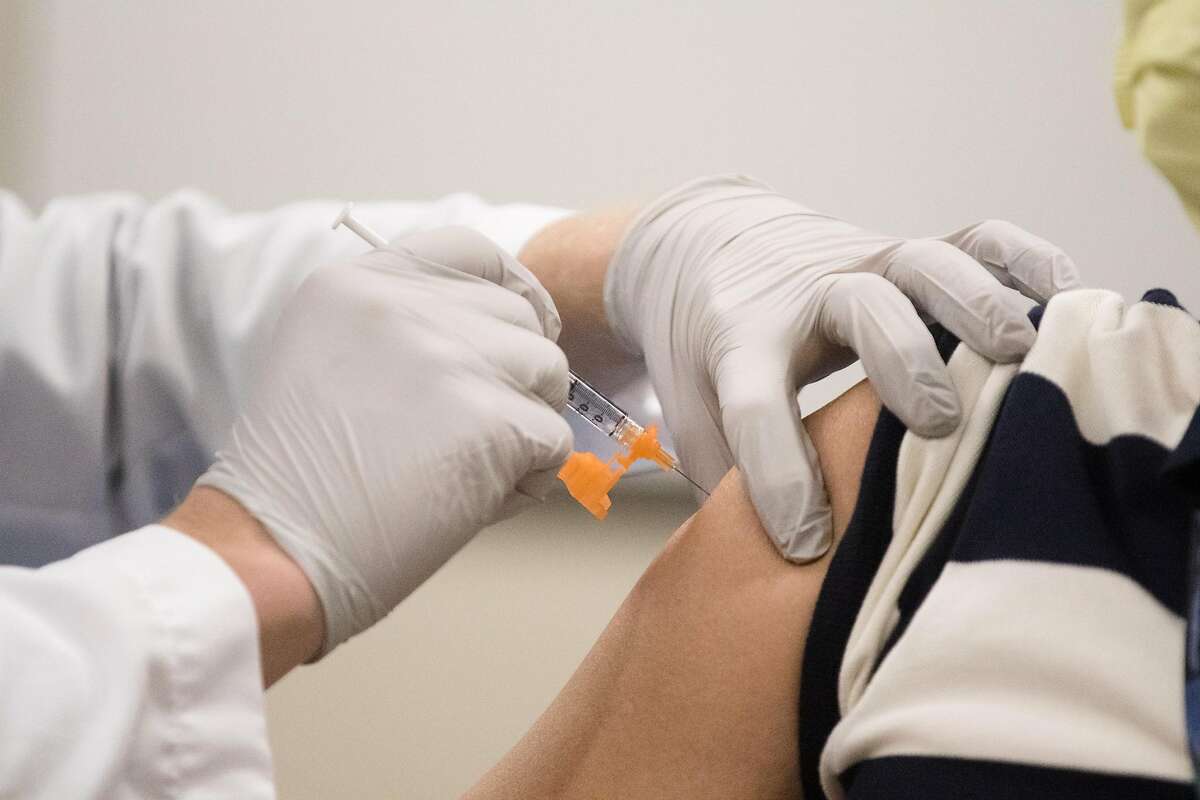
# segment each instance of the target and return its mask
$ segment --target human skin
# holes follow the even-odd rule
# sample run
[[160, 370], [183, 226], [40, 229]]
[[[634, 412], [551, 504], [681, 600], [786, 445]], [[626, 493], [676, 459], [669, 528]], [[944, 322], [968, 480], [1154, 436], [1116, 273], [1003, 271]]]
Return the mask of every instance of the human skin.
[[760, 523], [736, 470], [730, 471], [703, 507], [674, 534], [664, 549], [639, 580], [589, 654], [555, 700], [518, 744], [465, 795], [465, 800], [567, 800], [602, 797], [673, 799], [799, 798], [797, 701], [805, 642], [817, 597], [831, 557], [853, 513], [861, 472], [880, 401], [865, 381], [805, 420], [818, 452], [832, 505], [835, 544], [823, 558], [800, 566], [787, 562], [777, 552]]
[[217, 489], [196, 486], [182, 504], [163, 520], [162, 524], [188, 535], [211, 548], [225, 561], [245, 586], [254, 605], [258, 626], [261, 663], [264, 687], [269, 687], [296, 666], [309, 660], [316, 654], [324, 639], [324, 620], [321, 605], [315, 591], [300, 567], [275, 541], [256, 518], [232, 498]]
[[562, 330], [558, 342], [575, 371], [584, 376], [599, 374], [600, 368], [611, 369], [638, 362], [637, 358], [622, 348], [612, 331], [605, 313], [603, 291], [607, 270], [618, 245], [640, 208], [640, 204], [629, 203], [609, 208], [573, 215], [544, 227], [528, 241], [518, 254], [518, 260], [530, 269], [554, 299], [562, 321]]
[[[277, 545], [261, 524], [231, 497], [213, 488], [199, 487], [192, 490], [181, 504], [162, 523], [194, 538], [210, 547], [230, 566], [249, 592], [257, 617], [264, 686], [269, 686], [295, 667], [314, 658], [324, 638], [324, 619], [318, 597], [298, 565]], [[522, 254], [551, 293], [564, 319], [564, 338], [559, 341], [574, 364], [605, 364], [608, 368], [636, 362], [620, 348], [610, 330], [603, 311], [602, 292], [608, 262], [639, 206], [630, 205], [576, 216], [546, 227], [533, 237]]]
[[[293, 668], [314, 658], [324, 638], [324, 620], [317, 594], [297, 564], [277, 545], [261, 524], [231, 497], [213, 488], [197, 487], [162, 523], [194, 538], [210, 547], [233, 569], [250, 594], [258, 622], [264, 686], [270, 686]], [[574, 362], [589, 362], [589, 356], [607, 364], [632, 363], [632, 357], [620, 349], [610, 331], [603, 312], [602, 293], [607, 263], [638, 206], [631, 205], [584, 215], [548, 226], [536, 234], [522, 253], [533, 259], [539, 279], [546, 281], [565, 322], [563, 349]]]

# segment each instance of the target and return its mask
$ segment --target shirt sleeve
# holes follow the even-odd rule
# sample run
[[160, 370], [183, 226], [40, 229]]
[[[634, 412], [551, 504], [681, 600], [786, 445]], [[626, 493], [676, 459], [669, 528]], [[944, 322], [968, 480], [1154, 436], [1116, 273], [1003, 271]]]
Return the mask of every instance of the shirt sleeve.
[[1200, 4], [1192, 0], [1126, 0], [1124, 40], [1117, 61], [1115, 86], [1117, 103], [1123, 124], [1135, 131], [1141, 150], [1176, 189], [1194, 225], [1200, 230]]
[[255, 618], [251, 599], [234, 573], [207, 547], [166, 527], [150, 526], [86, 550], [69, 559], [37, 570], [0, 567], [0, 682], [4, 687], [0, 718], [0, 796], [30, 798], [130, 798], [273, 797], [271, 761], [267, 741]]
[[[348, 231], [329, 229], [342, 204], [332, 201], [297, 203], [258, 213], [234, 213], [202, 194], [184, 190], [152, 203], [127, 193], [58, 198], [35, 216], [10, 194], [0, 191], [0, 531], [0, 562], [38, 566], [163, 516], [206, 468], [265, 359], [270, 336], [287, 300], [317, 266], [365, 252], [367, 246]], [[492, 205], [472, 195], [461, 194], [426, 203], [361, 203], [356, 212], [388, 239], [409, 232], [448, 225], [472, 227], [514, 253], [538, 230], [570, 212], [536, 205]]]

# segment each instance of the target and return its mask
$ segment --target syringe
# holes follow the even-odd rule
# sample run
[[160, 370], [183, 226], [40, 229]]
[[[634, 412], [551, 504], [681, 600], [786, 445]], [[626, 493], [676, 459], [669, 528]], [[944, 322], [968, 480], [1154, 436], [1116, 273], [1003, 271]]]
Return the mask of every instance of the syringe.
[[[618, 406], [570, 370], [567, 405], [599, 431], [622, 446], [631, 449], [636, 442], [651, 443], [647, 455], [642, 456], [659, 464], [661, 468], [673, 470], [706, 496], [710, 493], [680, 469], [678, 458], [657, 443], [653, 427], [648, 431], [631, 418]], [[332, 227], [345, 226], [373, 247], [382, 248], [388, 246], [385, 239], [353, 215], [354, 203], [347, 203], [334, 220]]]
[[[590, 424], [622, 446], [629, 447], [646, 434], [646, 430], [619, 407], [572, 371], [569, 375], [569, 384], [567, 405]], [[708, 497], [710, 493], [680, 469], [678, 459], [659, 445], [658, 450], [661, 455], [651, 458], [664, 467], [673, 470]]]

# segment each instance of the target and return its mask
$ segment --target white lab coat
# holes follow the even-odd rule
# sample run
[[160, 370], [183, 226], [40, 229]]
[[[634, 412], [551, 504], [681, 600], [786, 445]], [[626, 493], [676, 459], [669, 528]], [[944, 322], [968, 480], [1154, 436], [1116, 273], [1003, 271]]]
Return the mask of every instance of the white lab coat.
[[[54, 201], [36, 218], [13, 195], [0, 192], [0, 565], [0, 614], [0, 798], [273, 797], [253, 607], [240, 581], [213, 552], [177, 532], [151, 523], [181, 499], [211, 458], [264, 356], [264, 345], [285, 301], [311, 268], [366, 249], [347, 231], [330, 231], [337, 203], [302, 203], [261, 214], [232, 214], [202, 195], [183, 191], [151, 205], [131, 195], [106, 194]], [[473, 196], [459, 195], [429, 204], [372, 204], [358, 207], [362, 218], [389, 238], [413, 229], [459, 224], [475, 228], [514, 253], [532, 233], [567, 212], [524, 205], [489, 207]]]

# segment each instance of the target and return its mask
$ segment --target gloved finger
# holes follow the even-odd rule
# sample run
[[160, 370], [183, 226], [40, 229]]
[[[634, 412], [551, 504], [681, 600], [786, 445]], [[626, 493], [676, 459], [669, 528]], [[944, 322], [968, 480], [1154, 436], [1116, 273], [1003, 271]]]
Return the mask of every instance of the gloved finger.
[[962, 250], [983, 265], [1003, 284], [1040, 303], [1044, 303], [1057, 292], [1080, 287], [1081, 283], [1078, 270], [1072, 259], [1057, 246], [1011, 223], [1000, 220], [986, 220], [945, 236], [942, 240]]
[[831, 512], [816, 453], [799, 417], [796, 388], [789, 380], [786, 363], [741, 349], [725, 359], [715, 380], [725, 437], [749, 491], [751, 499], [768, 534], [783, 557], [794, 562], [810, 561], [823, 555], [830, 545], [832, 534]]
[[[498, 522], [513, 518], [527, 510], [541, 504], [544, 499], [519, 491], [515, 491], [506, 496], [500, 508], [494, 516], [494, 522]], [[553, 477], [554, 473], [548, 473]]]
[[563, 417], [541, 404], [525, 398], [508, 410], [508, 420], [522, 443], [524, 459], [522, 465], [523, 473], [516, 483], [513, 496], [506, 499], [505, 508], [517, 512], [531, 503], [542, 502], [555, 484], [558, 473], [573, 447], [574, 439], [570, 426]]
[[699, 506], [709, 497], [703, 492], [711, 492], [720, 482], [727, 472], [737, 464], [723, 430], [719, 397], [714, 397], [703, 399], [687, 392], [681, 402], [663, 410], [664, 422], [675, 446], [675, 453], [685, 474], [705, 490], [693, 489], [694, 497]]
[[375, 289], [374, 295], [380, 299], [389, 298], [393, 303], [414, 306], [435, 317], [432, 324], [449, 315], [461, 314], [464, 322], [483, 317], [499, 320], [543, 336], [543, 326], [535, 308], [525, 298], [490, 281], [456, 267], [421, 258], [405, 250], [388, 248], [373, 251], [357, 259], [355, 265], [385, 275], [389, 282]]
[[490, 393], [487, 403], [482, 404], [478, 413], [489, 415], [490, 431], [481, 438], [493, 444], [491, 448], [478, 454], [477, 459], [489, 459], [492, 463], [490, 469], [479, 470], [482, 464], [476, 462], [475, 471], [490, 476], [485, 478], [489, 485], [504, 490], [497, 507], [484, 515], [491, 521], [506, 519], [542, 502], [554, 485], [557, 474], [573, 447], [573, 434], [566, 420], [541, 402], [510, 391], [503, 394]]
[[881, 273], [905, 294], [916, 306], [942, 324], [974, 350], [995, 361], [1009, 362], [1021, 359], [1032, 345], [1037, 333], [1027, 314], [1034, 304], [1031, 300], [997, 282], [984, 267], [964, 252], [946, 242], [935, 240], [909, 240], [898, 245], [891, 251]]
[[561, 321], [551, 296], [534, 275], [520, 262], [482, 234], [464, 227], [445, 227], [410, 234], [397, 238], [390, 243], [391, 248], [406, 252], [434, 264], [443, 265], [488, 281], [513, 292], [523, 298], [533, 307], [543, 335], [555, 342], [561, 331]]
[[485, 318], [470, 321], [470, 346], [483, 358], [500, 369], [522, 392], [531, 394], [557, 412], [563, 410], [566, 404], [569, 381], [568, 363], [565, 354], [555, 343], [537, 333], [498, 320]]
[[889, 280], [871, 273], [846, 273], [827, 276], [816, 284], [824, 296], [820, 311], [820, 330], [828, 340], [849, 347], [859, 355], [866, 372], [884, 404], [918, 435], [936, 437], [947, 435], [957, 427], [961, 417], [961, 408], [956, 391], [928, 328], [921, 322], [910, 301]]

